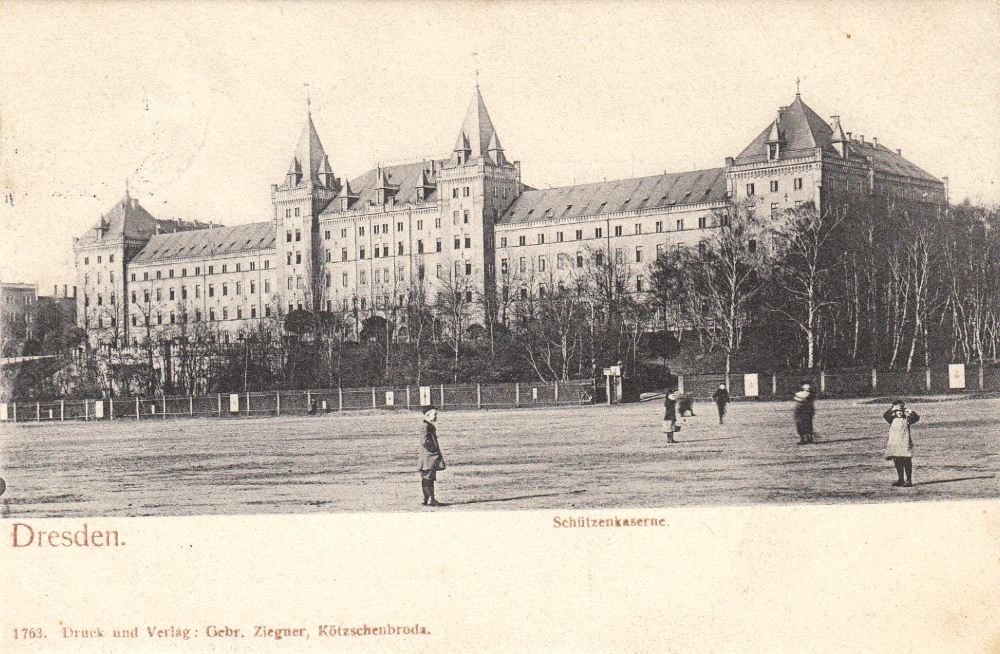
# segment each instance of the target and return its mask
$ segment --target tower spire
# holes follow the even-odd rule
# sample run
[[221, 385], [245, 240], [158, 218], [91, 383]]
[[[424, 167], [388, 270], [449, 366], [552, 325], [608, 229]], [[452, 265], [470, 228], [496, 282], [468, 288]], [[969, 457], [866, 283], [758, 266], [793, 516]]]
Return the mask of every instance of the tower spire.
[[796, 97], [800, 97], [800, 79], [797, 75], [796, 80]]
[[480, 86], [480, 82], [479, 80], [480, 74], [478, 60], [478, 52], [474, 51], [472, 54], [474, 62], [475, 78], [475, 86], [478, 91]]
[[311, 115], [311, 100], [309, 88], [311, 83], [304, 83], [303, 85], [305, 88], [306, 95], [307, 115]]

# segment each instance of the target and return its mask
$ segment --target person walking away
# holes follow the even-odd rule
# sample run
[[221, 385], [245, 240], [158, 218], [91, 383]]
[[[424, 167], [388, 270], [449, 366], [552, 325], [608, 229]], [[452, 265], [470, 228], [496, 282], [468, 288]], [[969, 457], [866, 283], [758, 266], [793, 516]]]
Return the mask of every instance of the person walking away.
[[727, 405], [730, 400], [729, 394], [724, 383], [720, 383], [719, 387], [714, 392], [712, 396], [713, 401], [716, 403], [718, 412], [719, 422], [721, 426], [724, 422], [724, 416], [726, 412]]
[[420, 454], [419, 465], [423, 494], [423, 505], [436, 506], [442, 505], [435, 499], [435, 490], [436, 472], [446, 468], [439, 444], [436, 431], [436, 422], [438, 413], [435, 407], [431, 406], [425, 408], [423, 418], [425, 432]]
[[911, 431], [911, 426], [919, 421], [919, 415], [914, 411], [906, 408], [903, 400], [894, 400], [891, 407], [882, 415], [889, 425], [889, 432], [886, 445], [885, 458], [893, 461], [899, 479], [891, 485], [895, 487], [912, 486], [912, 465], [913, 443]]
[[677, 428], [677, 405], [678, 393], [672, 389], [668, 389], [665, 395], [665, 401], [664, 406], [665, 410], [662, 428], [663, 432], [667, 435], [668, 443], [675, 443], [674, 434]]
[[813, 422], [815, 410], [815, 395], [812, 390], [811, 384], [807, 383], [802, 383], [801, 388], [794, 396], [795, 405], [794, 416], [797, 431], [799, 438], [799, 444], [815, 443], [815, 435], [813, 429]]

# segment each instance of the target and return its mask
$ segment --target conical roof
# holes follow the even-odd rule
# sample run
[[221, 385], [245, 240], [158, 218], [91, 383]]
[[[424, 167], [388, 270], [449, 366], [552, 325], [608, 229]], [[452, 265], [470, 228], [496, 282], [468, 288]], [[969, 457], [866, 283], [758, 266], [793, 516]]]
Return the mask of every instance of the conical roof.
[[736, 158], [736, 164], [766, 160], [766, 144], [780, 139], [783, 143], [780, 158], [789, 158], [802, 155], [818, 147], [826, 147], [831, 143], [832, 133], [831, 127], [814, 111], [803, 102], [800, 96], [796, 95], [794, 102], [790, 105], [779, 110], [780, 121], [772, 121]]
[[491, 141], [495, 135], [495, 130], [484, 102], [478, 86], [477, 86], [465, 116], [455, 150], [470, 150], [470, 157], [480, 157], [485, 156], [490, 148]]
[[295, 151], [295, 157], [303, 168], [302, 172], [307, 178], [317, 181], [321, 165], [327, 156], [318, 135], [310, 113], [308, 113], [306, 123], [303, 129]]

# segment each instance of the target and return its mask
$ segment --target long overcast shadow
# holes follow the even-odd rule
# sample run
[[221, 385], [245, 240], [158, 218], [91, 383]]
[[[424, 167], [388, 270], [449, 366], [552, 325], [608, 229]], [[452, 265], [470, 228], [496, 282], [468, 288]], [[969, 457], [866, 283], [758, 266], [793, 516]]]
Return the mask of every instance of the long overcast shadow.
[[979, 427], [997, 427], [998, 421], [994, 419], [967, 419], [963, 420], [950, 421], [937, 423], [933, 422], [929, 422], [925, 424], [920, 424], [919, 430], [949, 429]]
[[740, 437], [735, 436], [700, 439], [685, 439], [678, 436], [677, 441], [678, 444], [683, 443], [697, 443], [717, 441], [728, 440], [732, 440]]
[[985, 476], [972, 476], [968, 477], [944, 479], [919, 482], [915, 482], [912, 486], [919, 486], [936, 484], [956, 482], [971, 480], [986, 479], [991, 479], [995, 478], [995, 475], [987, 475]]
[[537, 498], [579, 494], [586, 492], [586, 489], [573, 490], [573, 491], [550, 493], [526, 495], [498, 498], [480, 499], [464, 500], [445, 503], [447, 506], [503, 502]]

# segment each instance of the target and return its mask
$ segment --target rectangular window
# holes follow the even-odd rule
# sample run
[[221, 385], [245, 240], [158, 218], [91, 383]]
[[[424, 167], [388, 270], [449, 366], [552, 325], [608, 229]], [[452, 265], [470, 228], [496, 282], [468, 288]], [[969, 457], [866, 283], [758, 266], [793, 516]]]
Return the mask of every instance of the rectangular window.
[[251, 295], [255, 294], [255, 282], [254, 280], [250, 280], [249, 293]]
[[707, 217], [705, 216], [700, 216], [698, 219], [698, 226], [701, 230], [702, 229], [706, 228], [707, 224]]
[[556, 241], [559, 242], [563, 242], [564, 240], [564, 235], [562, 231], [558, 231], [556, 235]]
[[348, 259], [348, 252], [347, 248], [342, 248], [341, 253], [341, 261], [345, 263]]
[[677, 219], [676, 222], [676, 228], [679, 232], [680, 231], [684, 230], [684, 219]]
[[200, 266], [196, 266], [195, 269], [194, 274], [197, 276], [201, 275]]
[[635, 262], [640, 263], [643, 261], [643, 255], [642, 248], [641, 246], [637, 246], [635, 250]]
[[457, 211], [453, 211], [453, 225], [457, 225], [459, 222], [459, 217], [460, 213], [456, 210]]
[[638, 292], [642, 292], [643, 290], [643, 280], [642, 276], [637, 276], [636, 279], [636, 291]]
[[162, 297], [161, 293], [161, 289], [157, 288], [155, 294], [156, 292], [156, 300], [157, 302], [161, 301]]
[[471, 275], [472, 273], [472, 266], [471, 262], [466, 262], [465, 265], [465, 274], [467, 275]]
[[520, 257], [519, 260], [519, 270], [522, 274], [523, 273], [527, 272], [527, 262], [526, 257]]
[[505, 237], [501, 237], [501, 242], [500, 247], [502, 248], [506, 248], [507, 246], [507, 238]]
[[801, 190], [803, 187], [803, 179], [801, 178], [795, 178], [793, 184], [794, 191], [795, 190]]
[[162, 271], [158, 270], [156, 272], [156, 279], [161, 279], [162, 275], [161, 276]]
[[614, 234], [617, 238], [618, 237], [622, 236], [622, 226], [619, 225], [614, 227]]
[[442, 240], [441, 238], [437, 238], [436, 241], [436, 252], [442, 252], [443, 249]]
[[454, 198], [458, 198], [459, 196], [459, 190], [457, 187], [452, 189], [452, 197]]
[[325, 230], [324, 235], [324, 240], [328, 240], [331, 238], [331, 234], [330, 230]]
[[424, 252], [424, 248], [423, 241], [418, 239], [417, 244], [417, 253], [419, 254], [423, 254]]
[[454, 249], [460, 249], [461, 245], [461, 241], [460, 237], [456, 236], [454, 239]]
[[264, 282], [264, 292], [266, 293], [270, 293], [271, 291], [271, 280], [267, 278]]
[[751, 254], [756, 253], [757, 248], [757, 244], [755, 239], [750, 239], [748, 242], [748, 250]]
[[540, 244], [544, 244], [545, 242], [545, 236], [543, 233], [539, 233], [538, 235], [537, 233], [537, 243]]
[[402, 232], [403, 231], [404, 223], [400, 221], [398, 222], [397, 223], [397, 227], [396, 231], [398, 232]]
[[136, 274], [134, 273], [132, 273], [130, 278], [132, 282], [135, 282], [136, 280]]
[[288, 276], [286, 282], [286, 289], [289, 290], [293, 290], [294, 284], [294, 277], [290, 276]]
[[634, 226], [634, 233], [638, 235], [642, 234], [642, 227], [641, 223], [636, 223]]
[[200, 285], [196, 285], [195, 288], [195, 299], [200, 298]]
[[208, 297], [214, 297], [214, 285], [209, 283], [208, 288]]
[[582, 240], [583, 236], [583, 230], [578, 228], [575, 232], [575, 236], [576, 240]]
[[469, 197], [470, 195], [470, 187], [466, 186], [467, 187], [463, 187], [463, 197]]
[[343, 272], [342, 275], [342, 285], [343, 287], [347, 287], [349, 283], [349, 276], [347, 272]]
[[365, 232], [365, 230], [364, 226], [359, 226], [358, 230], [359, 232], [359, 236], [364, 236]]
[[779, 183], [777, 180], [773, 180], [771, 181], [770, 182], [770, 189], [771, 193], [778, 192], [779, 187]]
[[361, 247], [359, 251], [359, 259], [364, 260], [366, 257], [366, 251], [364, 247]]
[[404, 246], [403, 242], [398, 242], [397, 253], [399, 255], [403, 255], [404, 253]]
[[208, 267], [208, 274], [214, 274], [214, 266], [210, 265]]
[[623, 263], [625, 258], [624, 256], [624, 252], [622, 248], [616, 248], [615, 253], [615, 259], [617, 263]]
[[228, 320], [228, 308], [223, 306], [222, 311], [222, 319], [224, 320]]
[[771, 217], [773, 218], [778, 216], [779, 214], [779, 210], [778, 203], [771, 203]]
[[423, 221], [422, 219], [418, 219], [416, 223], [416, 227], [418, 231], [423, 229]]
[[[297, 242], [301, 241], [301, 231], [297, 228], [295, 231], [295, 241]], [[298, 209], [296, 209], [296, 215], [298, 215]]]
[[170, 288], [168, 294], [171, 301], [175, 300], [175, 292], [174, 288]]
[[342, 228], [341, 231], [341, 238], [346, 238], [347, 236], [347, 228]]
[[291, 242], [292, 240], [292, 231], [287, 229], [286, 234], [286, 242]]
[[359, 281], [360, 285], [367, 285], [367, 282], [366, 271], [360, 271], [359, 277]]
[[603, 236], [603, 229], [599, 227], [595, 229], [595, 238], [602, 238]]
[[556, 256], [557, 265], [557, 269], [561, 270], [565, 269], [565, 260], [564, 256], [560, 255]]
[[501, 262], [501, 273], [503, 274], [507, 274], [508, 272], [508, 259], [502, 257]]
[[222, 287], [222, 296], [228, 296], [228, 284], [223, 282]]
[[251, 305], [250, 310], [251, 313], [250, 316], [253, 320], [254, 319], [258, 316], [257, 315], [256, 305]]
[[584, 264], [584, 258], [583, 253], [578, 251], [576, 254], [576, 267], [578, 268], [582, 268]]
[[235, 286], [235, 295], [239, 296], [240, 294], [241, 296], [241, 283], [236, 281]]
[[751, 197], [755, 195], [755, 185], [752, 183], [748, 183], [746, 186], [746, 196]]
[[468, 224], [470, 219], [470, 213], [468, 210], [464, 210], [463, 213], [463, 222], [464, 224]]
[[144, 281], [148, 281], [149, 279], [149, 275], [148, 271], [146, 271], [143, 273], [143, 277]]
[[472, 247], [472, 244], [471, 237], [467, 236], [464, 239], [464, 247], [467, 249]]
[[[171, 278], [175, 277], [174, 276], [174, 269], [169, 269], [168, 273], [168, 277]], [[113, 278], [112, 276], [112, 280], [113, 282]]]

